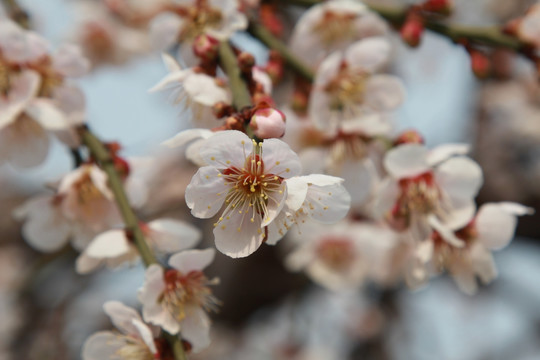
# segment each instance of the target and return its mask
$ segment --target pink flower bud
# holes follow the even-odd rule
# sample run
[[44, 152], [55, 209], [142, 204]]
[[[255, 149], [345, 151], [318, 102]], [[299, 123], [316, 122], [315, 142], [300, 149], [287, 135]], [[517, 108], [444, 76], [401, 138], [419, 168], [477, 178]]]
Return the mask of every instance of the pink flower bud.
[[285, 132], [286, 116], [280, 111], [273, 108], [261, 108], [263, 109], [256, 110], [251, 119], [249, 126], [257, 137], [261, 139], [274, 138], [279, 138], [283, 136]]
[[219, 42], [214, 38], [205, 34], [196, 37], [193, 43], [193, 51], [195, 55], [203, 60], [210, 61], [216, 59], [218, 52]]

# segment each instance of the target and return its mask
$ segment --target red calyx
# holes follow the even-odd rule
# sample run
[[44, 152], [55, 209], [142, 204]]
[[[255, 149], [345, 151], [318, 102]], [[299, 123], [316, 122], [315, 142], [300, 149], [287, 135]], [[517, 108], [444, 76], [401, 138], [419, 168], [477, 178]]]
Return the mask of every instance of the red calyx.
[[407, 17], [405, 22], [400, 31], [401, 36], [403, 41], [412, 47], [416, 47], [420, 44], [423, 32], [425, 28], [423, 19], [416, 9], [412, 9]]

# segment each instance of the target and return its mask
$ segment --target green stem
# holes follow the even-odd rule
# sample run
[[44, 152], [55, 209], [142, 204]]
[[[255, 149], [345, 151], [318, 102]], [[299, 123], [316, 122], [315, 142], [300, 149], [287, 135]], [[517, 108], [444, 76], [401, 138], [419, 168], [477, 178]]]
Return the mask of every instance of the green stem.
[[[130, 231], [133, 235], [134, 240], [145, 266], [158, 263], [155, 256], [146, 241], [143, 233], [140, 227], [138, 219], [135, 214], [130, 205], [119, 174], [116, 169], [112, 158], [108, 150], [100, 140], [87, 128], [82, 128], [80, 132], [83, 142], [93, 156], [99, 164], [108, 177], [110, 187], [115, 197], [116, 202], [124, 220], [126, 230]], [[166, 334], [166, 338], [173, 350], [175, 360], [186, 360], [186, 355], [179, 337]]]
[[241, 111], [243, 108], [252, 106], [251, 96], [248, 88], [242, 76], [240, 69], [238, 65], [237, 58], [230, 44], [226, 41], [222, 41], [219, 46], [219, 55], [221, 66], [227, 75], [229, 81], [229, 85], [233, 96], [233, 104], [237, 111]]
[[82, 141], [90, 151], [108, 177], [110, 189], [113, 193], [120, 212], [124, 221], [126, 230], [132, 233], [135, 243], [146, 266], [158, 263], [154, 255], [148, 245], [141, 229], [137, 218], [129, 203], [121, 178], [117, 171], [112, 158], [108, 150], [100, 140], [89, 130], [86, 128], [81, 131]]
[[313, 83], [314, 77], [314, 71], [300, 60], [292, 53], [287, 45], [277, 38], [263, 26], [257, 23], [251, 22], [249, 28], [249, 32], [254, 36], [260, 40], [270, 48], [280, 53], [280, 54], [285, 60], [296, 72], [307, 80]]

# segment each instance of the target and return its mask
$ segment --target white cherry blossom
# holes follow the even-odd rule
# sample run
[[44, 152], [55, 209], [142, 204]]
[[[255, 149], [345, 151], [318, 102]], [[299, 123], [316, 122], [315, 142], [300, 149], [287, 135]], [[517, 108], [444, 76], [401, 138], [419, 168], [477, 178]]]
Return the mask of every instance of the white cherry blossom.
[[[119, 229], [113, 229], [100, 234], [92, 240], [85, 250], [78, 258], [76, 264], [76, 269], [78, 273], [85, 274], [91, 272], [98, 268], [100, 265], [104, 264], [110, 269], [114, 269], [126, 263], [131, 264], [137, 262], [140, 258], [139, 252], [133, 240], [128, 235], [125, 230]], [[174, 253], [194, 246], [201, 239], [201, 232], [193, 226], [184, 222], [172, 219], [164, 219], [153, 220], [147, 224], [141, 225], [143, 232], [150, 247], [155, 253], [162, 254]]]
[[295, 234], [297, 246], [286, 259], [286, 266], [293, 271], [305, 271], [312, 280], [329, 289], [336, 291], [353, 289], [359, 286], [368, 278], [376, 280], [384, 280], [387, 272], [386, 267], [390, 267], [390, 260], [391, 250], [397, 245], [397, 238], [394, 232], [389, 229], [372, 224], [344, 221], [332, 226], [307, 226], [301, 236]]
[[389, 151], [384, 158], [384, 166], [389, 175], [387, 179], [383, 180], [378, 189], [375, 207], [376, 216], [386, 219], [392, 227], [399, 231], [407, 231], [410, 237], [418, 241], [425, 240], [434, 230], [449, 235], [445, 238], [455, 246], [463, 246], [463, 242], [451, 235], [456, 230], [464, 226], [473, 218], [476, 207], [474, 199], [483, 181], [482, 171], [476, 162], [464, 156], [468, 149], [467, 145], [457, 144], [442, 145], [430, 151], [422, 144], [403, 144]]
[[37, 98], [41, 83], [40, 76], [32, 70], [25, 70], [19, 74], [10, 76], [10, 84], [7, 96], [0, 97], [0, 162], [8, 162], [17, 167], [30, 167], [38, 165], [44, 161], [48, 153], [49, 145], [49, 136], [47, 131], [58, 131], [67, 129], [69, 125], [63, 113], [48, 99]]
[[236, 0], [182, 0], [176, 1], [173, 7], [175, 11], [164, 12], [154, 18], [150, 25], [150, 36], [154, 47], [159, 50], [164, 50], [168, 49], [174, 45], [180, 42], [184, 61], [192, 66], [194, 59], [191, 46], [193, 41], [198, 35], [205, 34], [219, 40], [226, 40], [232, 36], [236, 31], [247, 29], [247, 19], [245, 15], [239, 11], [240, 3]]
[[428, 279], [431, 274], [447, 270], [451, 275], [460, 289], [464, 292], [471, 295], [477, 292], [478, 288], [477, 277], [483, 285], [492, 282], [497, 276], [497, 271], [491, 252], [506, 247], [512, 239], [517, 225], [517, 216], [534, 214], [534, 210], [517, 203], [502, 202], [500, 203], [488, 203], [481, 206], [473, 220], [468, 224], [451, 235], [456, 237], [464, 243], [464, 247], [456, 247], [452, 245], [452, 239], [446, 239], [450, 234], [435, 232], [430, 238], [417, 245], [415, 264], [408, 276], [409, 286], [416, 287], [423, 285]]
[[159, 83], [149, 90], [150, 92], [163, 91], [169, 91], [172, 102], [176, 104], [180, 104], [191, 112], [195, 123], [208, 127], [215, 127], [217, 124], [216, 119], [212, 112], [212, 106], [220, 102], [230, 104], [230, 96], [228, 90], [224, 87], [214, 78], [205, 74], [198, 73], [192, 68], [182, 69], [178, 63], [168, 54], [162, 54], [163, 60], [169, 72]]
[[287, 188], [284, 180], [300, 174], [301, 166], [297, 155], [283, 142], [277, 139], [270, 139], [258, 143], [238, 131], [222, 131], [209, 138], [200, 148], [200, 155], [207, 165], [199, 169], [186, 189], [186, 202], [194, 216], [200, 218], [210, 218], [215, 216], [224, 206], [224, 210], [214, 224], [214, 233], [217, 249], [230, 257], [245, 257], [257, 250], [267, 235], [266, 228], [281, 213], [287, 198]]
[[15, 214], [19, 219], [26, 219], [22, 229], [24, 238], [30, 245], [38, 250], [46, 252], [53, 252], [58, 250], [70, 240], [75, 248], [82, 251], [96, 235], [117, 225], [122, 223], [121, 218], [114, 201], [114, 196], [108, 187], [106, 174], [95, 165], [83, 165], [65, 176], [60, 182], [57, 193], [52, 196], [41, 196], [30, 200], [17, 210]]
[[520, 21], [517, 29], [517, 33], [521, 40], [525, 41], [531, 44], [537, 48], [535, 49], [540, 49], [540, 4], [537, 3], [531, 7], [525, 16]]
[[[335, 52], [325, 59], [317, 71], [313, 89], [309, 104], [309, 115], [315, 125], [322, 130], [334, 133], [341, 127], [349, 130], [361, 130], [372, 127], [376, 124], [384, 125], [388, 112], [396, 109], [403, 102], [405, 95], [404, 87], [397, 77], [389, 75], [375, 73], [389, 60], [390, 50], [389, 41], [383, 38], [375, 37], [362, 40], [350, 46], [344, 53]], [[389, 125], [385, 125], [381, 130], [388, 131]]]
[[159, 334], [159, 329], [145, 324], [136, 310], [117, 301], [110, 301], [105, 303], [103, 307], [105, 312], [119, 331], [102, 331], [94, 334], [86, 340], [82, 350], [82, 360], [151, 360], [160, 358], [159, 352], [154, 340]]
[[388, 32], [386, 22], [372, 12], [360, 1], [350, 0], [335, 0], [325, 2], [311, 7], [298, 21], [292, 34], [290, 47], [303, 61], [312, 66], [318, 65], [326, 56], [335, 51], [342, 50], [354, 42], [365, 38], [383, 35]]
[[169, 265], [173, 268], [165, 271], [161, 266], [154, 264], [147, 268], [143, 287], [139, 291], [139, 299], [143, 305], [143, 318], [148, 322], [159, 326], [174, 336], [180, 332], [182, 337], [190, 343], [194, 352], [201, 350], [210, 344], [209, 332], [210, 328], [210, 320], [206, 312], [215, 311], [219, 303], [212, 294], [209, 286], [216, 284], [218, 280], [210, 280], [201, 272], [213, 261], [215, 253], [214, 248], [204, 250], [188, 250], [175, 254], [170, 258]]

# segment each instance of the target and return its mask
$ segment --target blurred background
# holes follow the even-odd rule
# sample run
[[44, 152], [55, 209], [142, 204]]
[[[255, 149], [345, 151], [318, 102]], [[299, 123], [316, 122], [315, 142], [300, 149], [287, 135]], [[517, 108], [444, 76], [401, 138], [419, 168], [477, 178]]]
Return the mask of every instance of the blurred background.
[[[404, 80], [409, 96], [398, 114], [397, 123], [400, 129], [416, 128], [424, 135], [429, 146], [450, 142], [472, 143], [475, 158], [484, 169], [485, 183], [478, 201], [517, 201], [537, 209], [537, 215], [520, 218], [516, 238], [506, 250], [494, 254], [500, 277], [473, 297], [462, 294], [447, 276], [432, 280], [427, 288], [412, 293], [403, 284], [384, 289], [370, 283], [357, 292], [334, 294], [311, 283], [304, 275], [288, 273], [282, 265], [282, 246], [264, 246], [249, 258], [234, 260], [220, 254], [207, 273], [222, 280], [215, 290], [224, 307], [214, 316], [213, 345], [193, 359], [351, 359], [540, 360], [540, 205], [540, 88], [532, 65], [501, 51], [496, 60], [497, 78], [484, 81], [477, 81], [470, 71], [469, 58], [465, 51], [438, 35], [426, 34], [421, 48], [409, 50], [397, 40], [393, 71]], [[46, 162], [38, 168], [20, 171], [5, 165], [0, 168], [2, 214], [0, 226], [0, 359], [78, 359], [83, 342], [93, 332], [112, 327], [101, 309], [104, 301], [115, 299], [137, 307], [136, 292], [143, 280], [143, 267], [83, 276], [74, 273], [73, 264], [76, 254], [68, 248], [59, 254], [45, 255], [33, 251], [21, 238], [19, 225], [10, 213], [29, 196], [47, 191], [45, 183], [54, 181], [72, 168], [72, 159], [65, 147], [56, 142]], [[183, 159], [182, 153], [165, 152], [158, 144], [189, 125], [177, 109], [169, 104], [165, 96], [146, 92], [167, 73], [157, 53], [141, 50], [142, 54], [132, 54], [118, 63], [96, 67], [91, 74], [78, 82], [86, 93], [89, 125], [105, 140], [121, 142], [126, 157], [153, 156], [153, 169], [145, 174], [150, 192], [149, 201], [140, 214], [145, 219], [167, 216], [193, 222], [183, 198], [183, 192], [196, 169]], [[85, 0], [20, 0], [21, 5], [30, 12], [36, 30], [56, 45], [68, 41], [75, 41], [78, 27], [88, 14], [78, 6]], [[456, 0], [455, 22], [480, 25], [502, 23], [523, 13], [533, 1]], [[235, 40], [238, 44], [255, 52], [262, 63], [266, 60], [266, 50], [247, 36], [240, 35]], [[212, 229], [206, 229], [202, 247], [213, 246]], [[290, 18], [294, 19], [302, 9], [291, 7]]]

